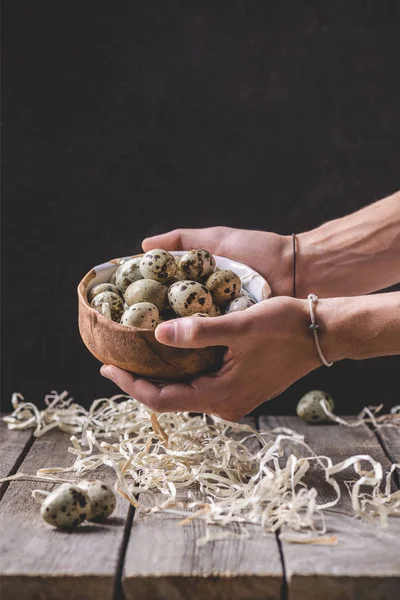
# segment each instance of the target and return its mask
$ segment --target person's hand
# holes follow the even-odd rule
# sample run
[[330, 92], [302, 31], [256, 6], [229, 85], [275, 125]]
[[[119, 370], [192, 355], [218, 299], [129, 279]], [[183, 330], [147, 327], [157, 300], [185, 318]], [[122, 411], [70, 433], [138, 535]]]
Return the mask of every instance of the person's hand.
[[141, 243], [145, 252], [155, 248], [161, 248], [169, 251], [174, 250], [189, 250], [195, 248], [204, 248], [214, 254], [225, 256], [244, 263], [252, 267], [262, 275], [271, 287], [273, 295], [292, 295], [292, 255], [291, 238], [268, 232], [236, 229], [222, 226], [202, 229], [178, 229], [146, 239]]
[[198, 348], [216, 345], [226, 346], [223, 365], [218, 372], [202, 376], [187, 383], [177, 383], [158, 385], [136, 377], [114, 366], [102, 366], [101, 374], [114, 381], [122, 390], [157, 412], [180, 411], [204, 412], [218, 415], [225, 419], [235, 421], [263, 402], [278, 395], [294, 382], [320, 365], [313, 339], [308, 329], [309, 317], [307, 301], [282, 297], [266, 300], [244, 311], [207, 319], [189, 317], [172, 320], [159, 325], [155, 331], [158, 341], [167, 345], [184, 348]]

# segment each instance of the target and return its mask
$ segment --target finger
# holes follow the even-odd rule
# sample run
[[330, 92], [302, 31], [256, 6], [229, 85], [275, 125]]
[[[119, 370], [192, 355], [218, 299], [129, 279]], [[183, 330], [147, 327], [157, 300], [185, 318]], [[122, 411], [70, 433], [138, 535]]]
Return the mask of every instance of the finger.
[[168, 384], [162, 387], [140, 378], [135, 378], [133, 375], [114, 366], [110, 365], [101, 367], [101, 374], [110, 379], [126, 393], [156, 412], [188, 411], [199, 412], [211, 412], [212, 400], [213, 395], [218, 394], [218, 387], [213, 384], [204, 385], [204, 380], [208, 379], [213, 382], [213, 377], [201, 377], [202, 384], [197, 384], [195, 379], [193, 383], [178, 383]]
[[194, 248], [199, 248], [206, 247], [209, 252], [217, 252], [220, 245], [222, 235], [222, 231], [227, 229], [223, 227], [213, 227], [215, 228], [193, 229], [177, 229], [169, 232], [144, 239], [142, 243], [143, 250], [146, 252], [157, 247], [167, 250], [188, 250]]
[[242, 335], [246, 333], [248, 321], [247, 317], [242, 313], [237, 312], [230, 315], [226, 315], [215, 318], [209, 318], [187, 317], [179, 319], [175, 319], [161, 324], [155, 329], [155, 336], [158, 341], [166, 345], [183, 348], [200, 348], [217, 345], [228, 346], [234, 342]]
[[101, 375], [112, 381], [126, 393], [134, 398], [133, 390], [136, 389], [142, 390], [142, 393], [146, 393], [148, 386], [154, 385], [145, 380], [139, 378], [135, 378], [132, 374], [113, 365], [103, 365], [100, 370]]

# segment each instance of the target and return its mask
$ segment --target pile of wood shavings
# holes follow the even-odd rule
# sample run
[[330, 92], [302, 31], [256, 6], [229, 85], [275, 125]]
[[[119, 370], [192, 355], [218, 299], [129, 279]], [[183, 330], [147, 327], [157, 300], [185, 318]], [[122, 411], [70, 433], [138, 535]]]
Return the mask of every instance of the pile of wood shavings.
[[[73, 467], [43, 468], [34, 476], [17, 473], [12, 479], [33, 478], [37, 480], [64, 481], [59, 474], [74, 473], [76, 482], [104, 464], [115, 471], [115, 490], [133, 505], [149, 513], [163, 511], [182, 516], [181, 525], [195, 518], [202, 518], [209, 524], [225, 527], [217, 535], [208, 534], [197, 542], [201, 545], [212, 539], [220, 539], [230, 534], [226, 527], [232, 523], [238, 524], [243, 535], [247, 535], [246, 525], [259, 525], [264, 532], [274, 532], [281, 529], [297, 532], [295, 537], [286, 534], [284, 539], [299, 543], [336, 543], [336, 537], [325, 537], [324, 512], [338, 504], [342, 491], [333, 476], [350, 467], [354, 468], [355, 478], [348, 487], [355, 516], [385, 526], [389, 516], [400, 516], [400, 491], [392, 492], [392, 477], [396, 464], [385, 474], [381, 464], [368, 455], [355, 455], [336, 465], [326, 456], [317, 456], [304, 441], [304, 437], [289, 429], [280, 428], [267, 432], [257, 432], [249, 426], [228, 422], [213, 416], [192, 416], [188, 413], [166, 413], [155, 415], [132, 397], [121, 395], [95, 400], [88, 410], [72, 401], [67, 392], [53, 392], [45, 398], [46, 409], [40, 410], [33, 403], [25, 402], [21, 394], [14, 394], [12, 400], [14, 411], [4, 419], [10, 429], [35, 428], [34, 435], [39, 436], [56, 427], [72, 435], [70, 452], [76, 457]], [[318, 504], [318, 489], [308, 487], [303, 478], [311, 466], [320, 470], [322, 479], [332, 486], [334, 499], [330, 503]], [[245, 442], [252, 437], [257, 438], [259, 450], [251, 451]], [[293, 452], [296, 447], [309, 455], [299, 458]], [[281, 460], [289, 442], [291, 453], [286, 460]], [[189, 500], [181, 501], [183, 491], [189, 491]], [[400, 426], [396, 417], [389, 420], [393, 426]], [[366, 416], [376, 418], [371, 410]], [[398, 406], [393, 414], [400, 413]]]

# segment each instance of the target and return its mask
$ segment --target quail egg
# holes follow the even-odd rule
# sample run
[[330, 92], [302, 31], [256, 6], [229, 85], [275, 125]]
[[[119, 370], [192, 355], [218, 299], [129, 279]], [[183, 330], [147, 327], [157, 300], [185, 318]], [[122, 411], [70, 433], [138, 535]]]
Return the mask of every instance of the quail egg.
[[167, 295], [167, 291], [164, 285], [152, 279], [141, 279], [133, 283], [125, 290], [125, 301], [129, 306], [141, 302], [148, 302], [154, 304], [160, 312], [165, 308]]
[[99, 522], [103, 521], [112, 514], [116, 506], [116, 499], [114, 493], [110, 487], [101, 480], [84, 480], [79, 483], [79, 488], [85, 492], [89, 498], [90, 502], [90, 510], [87, 515], [87, 519], [91, 521], [95, 521]]
[[305, 421], [311, 423], [315, 423], [329, 421], [329, 417], [325, 413], [320, 404], [321, 400], [325, 401], [329, 410], [334, 411], [334, 403], [332, 397], [326, 392], [319, 390], [313, 390], [304, 395], [300, 400], [297, 406], [296, 411], [298, 416]]
[[198, 281], [202, 278], [210, 275], [215, 271], [216, 263], [214, 258], [211, 253], [206, 250], [199, 249], [197, 250], [192, 250], [184, 254], [181, 258], [179, 266], [180, 270], [185, 276], [186, 279], [194, 280]]
[[188, 280], [185, 280], [175, 283], [168, 289], [168, 298], [171, 308], [181, 317], [193, 315], [195, 313], [204, 313], [208, 312], [212, 305], [212, 298], [210, 293], [206, 287], [197, 282]]
[[96, 295], [102, 292], [109, 291], [107, 292], [112, 292], [120, 296], [120, 293], [116, 285], [109, 283], [101, 283], [96, 285], [92, 288], [88, 294], [88, 299], [90, 303]]
[[207, 313], [195, 313], [191, 315], [191, 317], [195, 317], [210, 318], [210, 315]]
[[91, 306], [99, 312], [102, 313], [103, 311], [103, 304], [109, 304], [111, 319], [116, 322], [119, 322], [123, 312], [124, 304], [120, 296], [113, 292], [108, 291], [104, 291], [96, 295], [91, 302]]
[[227, 314], [239, 311], [243, 311], [257, 303], [253, 299], [248, 296], [239, 296], [239, 297], [230, 302], [226, 307], [224, 312]]
[[220, 307], [224, 305], [238, 297], [241, 291], [241, 280], [237, 274], [230, 270], [220, 270], [209, 276], [205, 284], [206, 287], [212, 295], [215, 304], [216, 304]]
[[155, 329], [159, 321], [159, 312], [157, 308], [154, 304], [147, 302], [140, 302], [130, 306], [124, 313], [121, 319], [121, 325], [135, 327], [143, 329]]
[[177, 267], [174, 256], [165, 250], [159, 249], [154, 249], [145, 253], [140, 262], [140, 270], [143, 277], [147, 279], [152, 279], [160, 282], [165, 283], [174, 277], [177, 271]]
[[116, 284], [120, 291], [124, 293], [129, 285], [134, 282], [143, 278], [141, 273], [140, 268], [141, 257], [138, 257], [128, 260], [119, 266], [116, 272], [115, 278]]
[[109, 279], [109, 283], [113, 285], [116, 285], [116, 273], [117, 269], [115, 270], [114, 271]]
[[81, 524], [87, 517], [91, 509], [89, 496], [81, 489], [75, 485], [64, 483], [53, 491], [46, 497], [41, 505], [40, 511], [43, 519], [52, 526], [60, 528], [74, 528]]
[[217, 305], [213, 303], [210, 309], [207, 314], [211, 317], [221, 316], [221, 312], [218, 306]]

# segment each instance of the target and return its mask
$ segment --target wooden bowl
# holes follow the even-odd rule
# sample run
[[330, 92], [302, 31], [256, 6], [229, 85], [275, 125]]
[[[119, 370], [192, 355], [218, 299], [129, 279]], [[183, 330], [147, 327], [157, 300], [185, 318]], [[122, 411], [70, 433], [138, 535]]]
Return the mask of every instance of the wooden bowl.
[[[182, 381], [191, 379], [205, 373], [218, 370], [220, 368], [225, 347], [212, 347], [197, 349], [182, 349], [163, 345], [156, 340], [153, 330], [149, 330], [123, 326], [105, 317], [90, 306], [87, 295], [91, 288], [99, 283], [107, 282], [118, 267], [122, 261], [135, 257], [129, 256], [122, 259], [115, 259], [95, 267], [84, 276], [78, 287], [79, 313], [79, 330], [84, 343], [91, 353], [102, 363], [115, 365], [138, 376], [157, 381]], [[260, 275], [248, 266], [224, 257], [215, 256], [218, 268], [234, 270], [242, 279], [243, 287], [258, 301], [268, 298], [271, 293], [270, 287]], [[181, 255], [185, 252], [171, 252], [175, 255]]]

